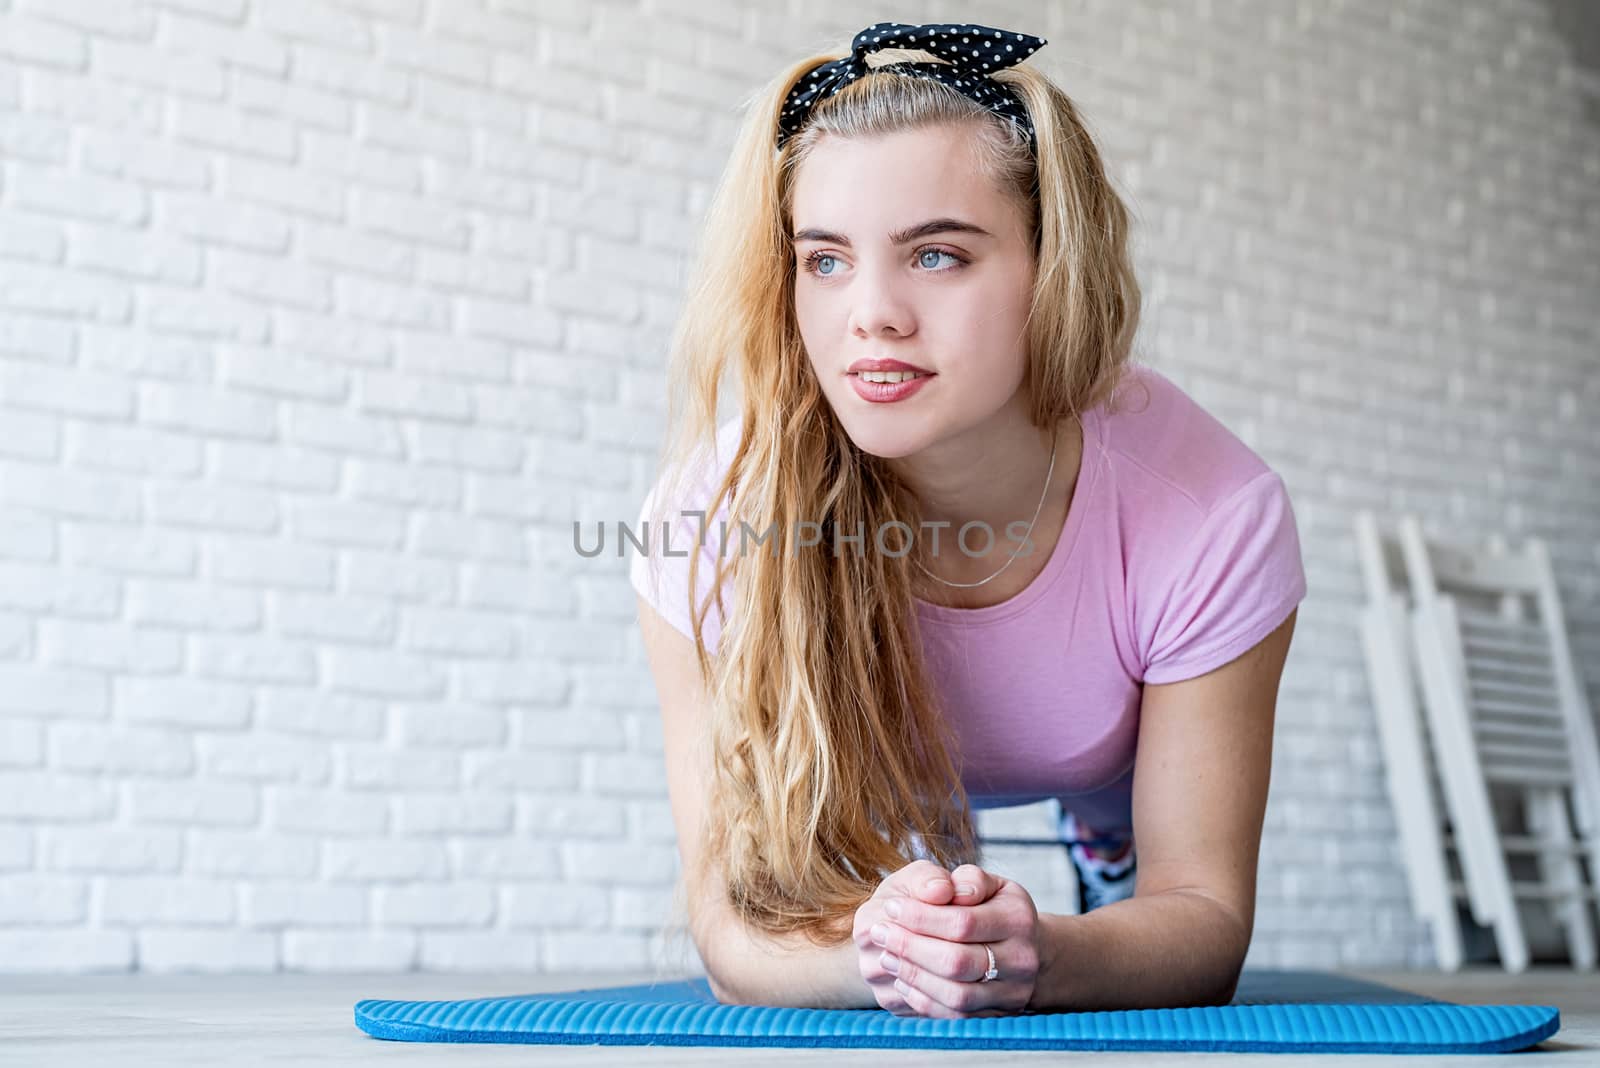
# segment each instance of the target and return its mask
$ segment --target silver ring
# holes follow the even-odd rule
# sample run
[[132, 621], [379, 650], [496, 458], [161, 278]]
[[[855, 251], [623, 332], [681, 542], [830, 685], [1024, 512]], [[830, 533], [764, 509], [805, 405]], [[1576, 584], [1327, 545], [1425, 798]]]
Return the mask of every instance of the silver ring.
[[984, 948], [988, 956], [988, 970], [979, 981], [981, 983], [996, 980], [999, 976], [996, 959], [991, 948], [985, 943]]

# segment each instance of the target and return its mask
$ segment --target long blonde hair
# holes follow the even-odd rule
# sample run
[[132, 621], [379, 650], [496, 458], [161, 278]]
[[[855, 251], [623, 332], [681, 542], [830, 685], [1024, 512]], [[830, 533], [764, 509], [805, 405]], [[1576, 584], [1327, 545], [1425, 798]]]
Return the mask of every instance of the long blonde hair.
[[[794, 311], [791, 197], [797, 169], [822, 137], [871, 138], [899, 130], [954, 123], [973, 130], [986, 174], [1025, 211], [1038, 262], [1026, 338], [1031, 419], [1041, 430], [1114, 398], [1132, 347], [1141, 300], [1128, 246], [1129, 213], [1107, 179], [1097, 148], [1068, 96], [1027, 63], [994, 74], [1020, 94], [1036, 128], [1037, 159], [1014, 125], [939, 82], [878, 71], [815, 105], [807, 125], [775, 150], [777, 116], [791, 87], [831, 54], [797, 62], [750, 100], [728, 164], [711, 202], [669, 357], [668, 440], [657, 475], [661, 501], [704, 510], [708, 522], [726, 505], [730, 547], [741, 524], [786, 536], [808, 522], [821, 524], [821, 545], [721, 555], [704, 598], [700, 599], [700, 554], [690, 553], [689, 608], [699, 669], [706, 686], [713, 774], [702, 842], [721, 871], [725, 896], [746, 923], [771, 934], [801, 933], [819, 945], [847, 940], [854, 911], [885, 877], [920, 853], [949, 868], [978, 859], [977, 839], [952, 734], [926, 677], [914, 603], [914, 562], [929, 562], [921, 547], [902, 553], [833, 551], [833, 533], [873, 532], [895, 520], [921, 530], [918, 500], [882, 460], [855, 447], [826, 401], [801, 342]], [[716, 440], [723, 383], [731, 370], [739, 377], [738, 436], [709, 500], [683, 501], [679, 489], [694, 457]], [[707, 649], [703, 622], [715, 603], [727, 621], [714, 655]], [[934, 60], [921, 52], [885, 51], [872, 57], [879, 66], [899, 58]]]

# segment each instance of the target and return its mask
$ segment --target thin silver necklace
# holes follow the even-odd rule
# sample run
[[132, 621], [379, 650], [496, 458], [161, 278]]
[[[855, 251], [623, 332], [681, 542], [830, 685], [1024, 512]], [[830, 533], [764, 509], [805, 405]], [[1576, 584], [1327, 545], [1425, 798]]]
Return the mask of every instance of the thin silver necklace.
[[[984, 585], [1002, 573], [1016, 558], [1021, 548], [1020, 543], [1004, 564], [995, 572], [986, 578], [977, 582], [967, 583], [954, 582], [944, 579], [930, 571], [918, 560], [914, 561], [918, 567], [931, 577], [948, 586], [962, 588], [970, 588]], [[1025, 543], [1039, 516], [1051, 482], [1059, 438], [1058, 432], [1053, 439], [1051, 458], [1040, 500], [1030, 524], [1021, 541]]]

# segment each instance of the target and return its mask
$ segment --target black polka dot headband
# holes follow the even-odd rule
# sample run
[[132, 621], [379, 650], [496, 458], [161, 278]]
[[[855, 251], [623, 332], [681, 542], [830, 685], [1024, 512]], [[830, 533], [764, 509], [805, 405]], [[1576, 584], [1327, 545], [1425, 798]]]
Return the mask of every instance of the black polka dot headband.
[[877, 23], [854, 36], [851, 56], [820, 65], [797, 81], [787, 97], [778, 122], [777, 146], [781, 148], [787, 138], [803, 126], [814, 104], [839, 91], [856, 79], [872, 72], [865, 59], [871, 53], [887, 47], [926, 51], [948, 63], [904, 62], [877, 67], [944, 83], [993, 111], [1012, 120], [1026, 132], [1031, 147], [1035, 147], [1034, 128], [1023, 102], [1010, 88], [989, 78], [990, 73], [1016, 65], [1047, 43], [1043, 38], [972, 24], [919, 24]]

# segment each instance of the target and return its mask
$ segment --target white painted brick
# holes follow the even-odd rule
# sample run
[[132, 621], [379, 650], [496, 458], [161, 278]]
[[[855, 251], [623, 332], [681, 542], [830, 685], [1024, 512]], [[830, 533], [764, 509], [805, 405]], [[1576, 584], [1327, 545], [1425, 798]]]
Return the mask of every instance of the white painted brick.
[[365, 54], [372, 50], [372, 34], [366, 20], [328, 5], [304, 0], [289, 0], [267, 5], [259, 9], [261, 24], [273, 34], [296, 40], [307, 40], [331, 47]]
[[132, 292], [128, 283], [115, 279], [94, 278], [36, 264], [15, 264], [0, 262], [0, 302], [26, 310], [58, 315], [79, 316], [109, 323], [124, 322], [131, 316]]
[[396, 803], [396, 832], [407, 835], [489, 834], [509, 831], [514, 823], [514, 806], [510, 798], [489, 795], [471, 796], [447, 794], [432, 796], [414, 794], [399, 798]]
[[88, 919], [88, 887], [85, 879], [48, 875], [22, 874], [0, 876], [0, 926], [28, 926], [82, 924]]
[[249, 300], [283, 304], [316, 312], [325, 312], [331, 309], [334, 297], [334, 278], [327, 272], [307, 265], [237, 252], [216, 251], [209, 254], [211, 273], [219, 287]]
[[115, 376], [24, 364], [8, 364], [0, 369], [0, 403], [21, 408], [57, 412], [91, 418], [127, 419], [134, 413], [134, 392], [128, 383]]
[[184, 826], [200, 825], [226, 827], [248, 827], [258, 823], [260, 807], [258, 793], [255, 786], [217, 783], [182, 778], [169, 781], [139, 780], [126, 783], [123, 795], [124, 809], [134, 824], [176, 824]]
[[37, 115], [65, 119], [85, 125], [117, 130], [133, 130], [158, 136], [164, 127], [165, 102], [155, 93], [126, 86], [104, 85], [74, 74], [59, 74], [55, 71], [35, 70], [28, 73], [26, 98], [29, 111]]
[[366, 278], [345, 276], [334, 279], [335, 299], [339, 310], [345, 315], [387, 326], [437, 330], [449, 329], [452, 317], [449, 301], [415, 287]]
[[545, 882], [534, 884], [514, 884], [506, 890], [504, 913], [508, 926], [559, 929], [581, 929], [604, 928], [610, 925], [612, 912], [603, 884]]
[[277, 629], [287, 636], [330, 641], [380, 645], [389, 643], [397, 632], [397, 611], [384, 600], [343, 595], [329, 596], [281, 591], [274, 594], [273, 619]]
[[248, 302], [212, 293], [198, 293], [192, 289], [170, 289], [165, 286], [145, 285], [138, 289], [151, 326], [159, 331], [208, 337], [226, 337], [235, 341], [267, 341], [267, 312]]
[[497, 909], [493, 888], [487, 885], [453, 882], [447, 885], [433, 886], [380, 887], [375, 892], [375, 916], [380, 925], [427, 927], [482, 927], [492, 923]]
[[357, 927], [366, 925], [369, 919], [368, 894], [365, 888], [353, 886], [330, 886], [315, 882], [269, 881], [251, 883], [241, 888], [241, 914], [243, 922], [250, 927], [314, 926]]
[[506, 702], [557, 705], [565, 701], [569, 683], [560, 664], [523, 659], [516, 662], [479, 664], [471, 663], [459, 665], [454, 673], [461, 696], [472, 700], [490, 702]]
[[469, 229], [466, 213], [458, 208], [443, 208], [416, 197], [366, 188], [359, 197], [350, 197], [350, 220], [360, 229], [371, 230], [451, 248], [466, 248]]
[[337, 790], [309, 790], [297, 787], [269, 786], [264, 788], [265, 826], [269, 829], [295, 834], [310, 833], [332, 835], [381, 835], [389, 829], [389, 804], [385, 798], [366, 795], [349, 795]]
[[559, 339], [559, 319], [535, 306], [483, 299], [464, 298], [459, 302], [463, 328], [471, 335], [537, 346], [549, 346], [557, 344]]
[[36, 116], [23, 116], [8, 120], [6, 127], [0, 128], [0, 147], [10, 159], [23, 159], [47, 163], [67, 164], [69, 160], [71, 127], [64, 121]]
[[459, 760], [454, 753], [433, 751], [406, 751], [378, 745], [353, 743], [341, 747], [342, 781], [351, 788], [381, 790], [404, 789], [453, 789], [462, 782]]
[[108, 877], [102, 880], [100, 895], [100, 922], [112, 925], [227, 926], [236, 920], [235, 891], [232, 883], [185, 878], [126, 875]]
[[[450, 470], [407, 463], [390, 463], [386, 461], [358, 459], [348, 463], [348, 491], [353, 498], [427, 507], [446, 507], [455, 505], [461, 498], [462, 475]], [[424, 403], [420, 392], [396, 399], [396, 405]], [[443, 415], [444, 408], [454, 402], [441, 402], [437, 413]], [[460, 394], [446, 393], [453, 398]]]
[[237, 196], [249, 202], [287, 209], [293, 213], [336, 219], [345, 213], [346, 190], [340, 182], [276, 162], [243, 160], [232, 156], [225, 158], [222, 170], [224, 190], [231, 196]]
[[676, 877], [679, 861], [676, 850], [672, 846], [637, 843], [569, 842], [562, 845], [564, 871], [574, 878], [595, 879], [618, 884], [650, 884], [669, 883]]
[[575, 697], [574, 705], [584, 710], [575, 714], [567, 711], [553, 712], [540, 709], [518, 710], [515, 718], [522, 746], [538, 750], [556, 749], [601, 750], [621, 748], [625, 742], [620, 719], [608, 711], [589, 706]]
[[[630, 834], [635, 840], [660, 842], [675, 844], [677, 840], [677, 832], [669, 802], [665, 798], [664, 786], [658, 792], [659, 800], [633, 801], [628, 804]], [[654, 757], [657, 764], [662, 763], [659, 757]]]
[[330, 782], [333, 763], [325, 745], [267, 736], [258, 737], [200, 736], [195, 740], [202, 772], [221, 779], [318, 785]]
[[183, 853], [183, 833], [178, 829], [82, 826], [75, 827], [47, 828], [41, 831], [39, 843], [40, 867], [44, 870], [90, 872], [177, 872]]
[[425, 931], [420, 932], [419, 968], [426, 971], [480, 973], [488, 971], [511, 972], [528, 972], [536, 970], [540, 956], [540, 936], [499, 931], [468, 932], [458, 931]]
[[336, 881], [387, 882], [411, 882], [419, 880], [443, 880], [447, 875], [448, 857], [442, 842], [385, 837], [364, 839], [332, 839], [322, 844], [322, 872], [326, 878]]
[[406, 610], [399, 641], [403, 649], [465, 657], [509, 657], [516, 650], [518, 633], [511, 621], [471, 610], [449, 610], [421, 606]]
[[207, 573], [223, 583], [280, 587], [308, 590], [329, 590], [333, 588], [336, 561], [333, 554], [321, 548], [299, 545], [275, 539], [233, 536], [226, 543], [213, 546], [207, 561]]
[[69, 771], [118, 775], [171, 777], [191, 775], [196, 764], [189, 736], [180, 732], [154, 728], [114, 727], [102, 724], [58, 723], [51, 726], [49, 734], [49, 763], [54, 767]]
[[135, 963], [134, 936], [130, 931], [90, 928], [40, 931], [36, 930], [0, 930], [0, 972], [16, 974], [86, 974], [130, 971]]
[[444, 562], [423, 560], [416, 557], [372, 551], [351, 550], [342, 554], [342, 588], [360, 594], [390, 597], [395, 599], [428, 603], [447, 603], [454, 600], [456, 583], [454, 567]]
[[194, 874], [256, 879], [305, 879], [317, 873], [319, 860], [317, 842], [309, 839], [240, 831], [190, 829], [185, 832], [185, 871]]
[[127, 619], [135, 623], [147, 623], [205, 630], [236, 631], [256, 628], [262, 618], [261, 595], [254, 591], [238, 589], [221, 589], [197, 582], [133, 579], [125, 582]]
[[399, 739], [403, 745], [422, 747], [442, 746], [452, 748], [497, 747], [504, 745], [508, 732], [506, 713], [501, 709], [468, 705], [458, 701], [452, 701], [447, 704], [403, 704], [394, 706]]
[[579, 783], [578, 769], [570, 758], [557, 753], [526, 753], [474, 752], [465, 755], [465, 779], [472, 787], [492, 791], [534, 791], [543, 792], [576, 790]]
[[411, 92], [411, 72], [392, 68], [367, 56], [358, 56], [306, 43], [296, 42], [291, 45], [292, 67], [296, 79], [307, 84], [336, 92], [394, 104], [403, 104]]
[[397, 279], [409, 278], [416, 270], [417, 256], [411, 246], [404, 241], [342, 227], [336, 227], [307, 220], [299, 224], [300, 246], [311, 261], [335, 267]]
[[571, 972], [612, 972], [648, 968], [650, 963], [650, 950], [648, 937], [631, 933], [552, 931], [544, 937], [544, 967], [552, 971]]
[[462, 838], [448, 843], [453, 873], [469, 879], [553, 879], [559, 870], [559, 857], [555, 846], [537, 840], [515, 836], [503, 839], [479, 838]]
[[332, 694], [317, 688], [298, 689], [275, 687], [261, 692], [256, 699], [255, 720], [268, 730], [328, 738], [371, 739], [381, 738], [385, 728], [385, 711], [383, 701]]
[[[525, 130], [527, 109], [519, 99], [425, 74], [418, 74], [415, 80], [418, 106], [423, 114], [474, 129], [492, 128], [516, 134]], [[451, 11], [445, 21], [451, 26], [459, 26], [461, 16], [467, 15], [471, 8], [461, 7]], [[508, 42], [497, 42], [504, 48]]]
[[163, 12], [160, 17], [159, 40], [164, 50], [180, 55], [192, 54], [212, 57], [270, 74], [284, 74], [288, 64], [287, 50], [284, 45], [268, 36], [242, 28], [228, 27], [178, 14]]
[[382, 416], [363, 414], [359, 415], [341, 410], [308, 405], [286, 405], [283, 414], [286, 440], [292, 443], [376, 456], [398, 456], [403, 451], [403, 441], [399, 429], [392, 420]]
[[169, 193], [162, 191], [155, 195], [155, 215], [163, 224], [184, 235], [193, 237], [203, 242], [253, 250], [277, 251], [287, 247], [291, 230], [289, 218], [277, 209], [183, 193]]
[[33, 841], [35, 832], [30, 828], [18, 826], [0, 826], [0, 871], [23, 871], [33, 868], [35, 864]]
[[247, 394], [165, 382], [145, 382], [140, 385], [138, 398], [140, 418], [158, 425], [222, 436], [267, 439], [272, 437], [276, 421], [276, 409], [271, 400]]
[[128, 42], [96, 38], [89, 42], [92, 67], [113, 81], [126, 82], [174, 93], [209, 98], [218, 98], [225, 92], [222, 64], [213, 57], [194, 55], [178, 56], [160, 53], [142, 42]]
[[351, 692], [379, 697], [426, 697], [442, 695], [446, 691], [447, 675], [443, 669], [421, 658], [399, 653], [378, 652], [348, 648], [335, 648], [327, 651], [322, 658], [324, 683], [336, 692]]
[[0, 483], [0, 499], [56, 516], [93, 520], [131, 522], [139, 517], [140, 504], [137, 485], [113, 478], [13, 462], [0, 463], [0, 473], [5, 477]]
[[591, 753], [584, 757], [584, 789], [603, 795], [662, 795], [667, 789], [667, 771], [661, 759], [629, 753]]
[[[560, 581], [560, 573], [553, 569], [512, 567], [473, 562], [463, 568], [461, 600], [464, 604], [541, 614], [558, 615], [572, 612], [577, 602], [570, 587]], [[473, 523], [484, 523], [493, 521], [474, 519]]]
[[84, 34], [74, 29], [44, 20], [9, 12], [0, 12], [0, 53], [17, 61], [30, 64], [41, 63], [74, 70], [81, 70], [87, 63], [87, 42]]
[[[419, 252], [416, 270], [419, 278], [428, 285], [454, 292], [471, 293], [493, 298], [520, 298], [528, 295], [533, 287], [528, 263], [479, 255], [464, 255], [440, 250], [424, 249]], [[465, 350], [462, 355], [467, 358], [475, 347], [479, 352], [499, 350], [503, 352], [504, 346], [452, 337], [452, 348], [458, 346]], [[540, 249], [531, 249], [528, 254], [528, 260], [538, 261], [545, 253]], [[471, 362], [464, 358], [459, 362], [469, 365], [458, 373], [471, 373]], [[442, 369], [437, 373], [450, 373]]]
[[430, 72], [469, 83], [483, 83], [488, 80], [490, 54], [488, 50], [474, 45], [422, 33], [409, 27], [379, 24], [376, 28], [378, 54], [389, 63], [397, 67]]
[[[45, 749], [45, 724], [14, 718], [0, 718], [0, 767], [22, 767], [35, 766], [42, 763]], [[57, 725], [58, 729], [67, 725]]]
[[153, 973], [202, 973], [221, 974], [276, 971], [279, 966], [277, 937], [269, 933], [229, 930], [199, 930], [187, 928], [157, 928], [142, 928], [137, 935], [140, 969]]
[[[469, 566], [483, 560], [520, 561], [526, 556], [522, 533], [515, 524], [440, 512], [417, 512], [412, 524], [412, 551], [427, 556], [439, 556], [461, 560], [469, 565], [464, 578], [462, 601], [465, 605], [486, 604], [495, 607], [495, 601], [481, 601], [473, 594], [478, 583], [479, 568]], [[490, 591], [496, 588], [489, 582]]]
[[621, 837], [626, 831], [626, 813], [621, 800], [571, 794], [561, 795], [542, 792], [532, 796], [521, 796], [518, 800], [518, 826], [536, 835], [604, 839]]
[[268, 531], [278, 527], [278, 499], [266, 492], [212, 485], [201, 494], [189, 483], [172, 482], [152, 484], [146, 494], [152, 520], [177, 526], [196, 526], [200, 528], [220, 528], [232, 531]]
[[179, 101], [174, 110], [173, 131], [181, 142], [239, 153], [261, 156], [271, 160], [291, 160], [295, 154], [295, 131], [293, 125], [284, 119], [243, 113], [236, 107], [219, 106], [203, 100]]
[[64, 452], [70, 462], [85, 469], [181, 478], [199, 475], [203, 468], [204, 454], [201, 441], [177, 434], [140, 427], [77, 423], [66, 428]]
[[[64, 363], [71, 359], [74, 346], [74, 333], [70, 326], [41, 317], [16, 314], [0, 325], [0, 351], [18, 354], [57, 363]], [[0, 236], [0, 255], [4, 254], [3, 250], [4, 236]]]
[[361, 140], [397, 150], [424, 148], [430, 155], [466, 160], [471, 154], [471, 133], [450, 122], [421, 115], [412, 110], [363, 101], [357, 106], [356, 127]]
[[212, 453], [214, 457], [213, 472], [218, 480], [308, 492], [330, 492], [337, 488], [339, 480], [339, 465], [335, 458], [312, 451], [281, 446], [275, 447], [242, 442], [215, 442]]
[[327, 973], [403, 972], [413, 970], [418, 960], [417, 934], [413, 932], [360, 931], [342, 932], [299, 931], [290, 929], [284, 932], [282, 940], [282, 958], [285, 968], [296, 971]]

